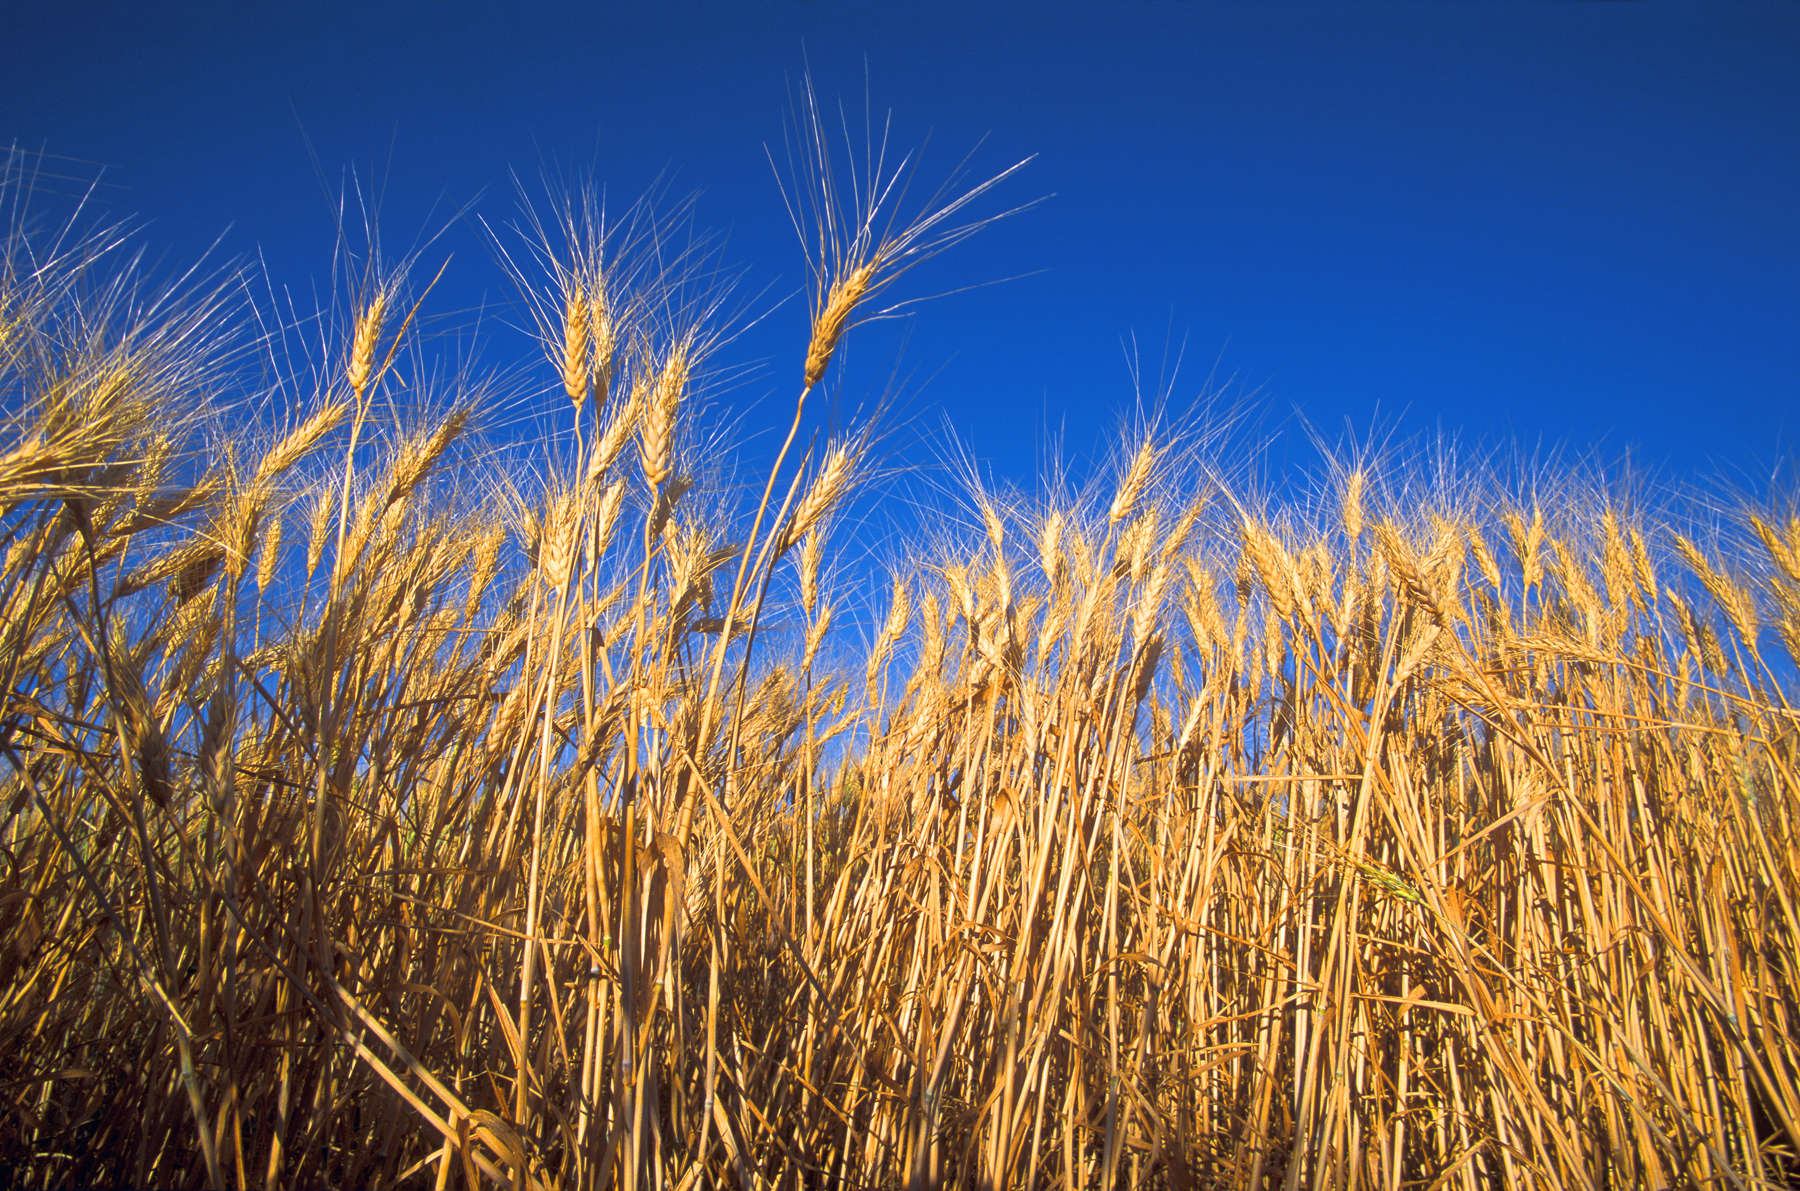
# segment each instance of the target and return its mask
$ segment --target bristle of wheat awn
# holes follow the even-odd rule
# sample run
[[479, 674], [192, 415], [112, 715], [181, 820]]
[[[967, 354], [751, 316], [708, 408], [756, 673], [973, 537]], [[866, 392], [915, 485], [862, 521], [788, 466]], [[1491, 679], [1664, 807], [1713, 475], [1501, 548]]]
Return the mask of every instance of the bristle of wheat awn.
[[1208, 499], [1203, 496], [1194, 500], [1185, 508], [1162, 545], [1159, 556], [1161, 560], [1170, 560], [1180, 555], [1188, 545], [1190, 536], [1208, 507]]
[[346, 370], [346, 380], [360, 398], [370, 381], [376, 350], [381, 336], [388, 298], [386, 289], [377, 289], [370, 302], [357, 321]]
[[1629, 534], [1633, 572], [1642, 599], [1647, 607], [1655, 602], [1659, 584], [1646, 542], [1641, 532], [1634, 527]]

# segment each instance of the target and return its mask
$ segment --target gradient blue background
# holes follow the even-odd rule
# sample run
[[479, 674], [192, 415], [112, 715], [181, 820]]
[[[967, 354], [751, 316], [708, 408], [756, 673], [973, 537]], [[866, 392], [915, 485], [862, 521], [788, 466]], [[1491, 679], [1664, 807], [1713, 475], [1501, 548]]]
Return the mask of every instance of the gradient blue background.
[[[1039, 155], [986, 209], [1053, 196], [901, 282], [900, 297], [1031, 275], [923, 304], [905, 327], [865, 328], [853, 337], [842, 401], [852, 405], [882, 390], [898, 358], [906, 384], [888, 443], [896, 460], [930, 460], [943, 421], [997, 479], [1032, 487], [1051, 436], [1080, 471], [1135, 408], [1131, 339], [1145, 402], [1166, 391], [1177, 414], [1209, 387], [1256, 398], [1276, 456], [1303, 443], [1294, 410], [1328, 435], [1449, 431], [1471, 446], [1553, 443], [1612, 462], [1626, 455], [1672, 479], [1723, 473], [1750, 486], [1791, 475], [1800, 371], [1800, 3], [1557, 2], [1371, 4], [1154, 0], [1009, 5], [775, 0], [647, 6], [411, 0], [9, 4], [0, 49], [0, 139], [71, 158], [57, 167], [78, 178], [104, 165], [103, 206], [149, 222], [145, 243], [172, 264], [195, 261], [222, 235], [221, 258], [261, 256], [271, 281], [308, 306], [331, 286], [332, 202], [351, 168], [378, 199], [385, 246], [402, 249], [466, 201], [496, 226], [514, 217], [510, 174], [595, 174], [616, 210], [665, 175], [675, 195], [699, 188], [698, 224], [724, 233], [756, 313], [801, 290], [806, 270], [763, 149], [779, 145], [791, 87], [810, 66], [820, 96], [860, 117], [866, 81], [877, 121], [890, 109], [901, 147], [930, 138], [921, 178], [933, 182], [984, 136], [977, 170]], [[742, 380], [725, 396], [759, 451], [791, 409], [806, 335], [804, 299], [793, 298], [725, 349]], [[449, 329], [486, 305], [484, 360], [500, 367], [529, 357], [507, 283], [466, 221], [425, 252], [427, 271], [456, 254], [432, 305]]]

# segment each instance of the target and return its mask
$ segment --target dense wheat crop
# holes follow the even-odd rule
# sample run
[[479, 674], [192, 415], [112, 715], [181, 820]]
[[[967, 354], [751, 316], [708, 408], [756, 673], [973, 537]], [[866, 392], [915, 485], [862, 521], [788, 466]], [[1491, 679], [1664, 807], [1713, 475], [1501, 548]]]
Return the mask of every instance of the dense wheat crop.
[[[1179, 440], [1123, 442], [1114, 486], [1039, 507], [972, 491], [980, 529], [902, 567], [854, 663], [853, 602], [831, 585], [834, 516], [868, 470], [866, 437], [788, 447], [741, 507], [695, 480], [719, 469], [683, 431], [718, 328], [683, 267], [614, 239], [577, 203], [518, 271], [566, 407], [540, 479], [485, 475], [463, 390], [420, 406], [414, 286], [402, 268], [362, 274], [336, 340], [284, 373], [226, 289], [153, 290], [114, 231], [34, 235], [15, 188], [0, 283], [0, 1121], [0, 1186], [545, 1187], [1772, 1187], [1800, 1177], [1800, 734], [1782, 685], [1800, 655], [1800, 518], [1765, 515], [1698, 534], [1595, 486], [1539, 477], [1536, 499], [1472, 477], [1421, 488], [1408, 470], [1336, 463], [1312, 501], [1253, 501]], [[792, 197], [816, 266], [810, 340], [792, 346], [802, 414], [842, 339], [899, 271], [970, 230], [958, 197], [889, 224], [882, 186], [856, 186], [846, 213], [818, 160]], [[257, 429], [225, 398], [273, 370], [276, 422]]]

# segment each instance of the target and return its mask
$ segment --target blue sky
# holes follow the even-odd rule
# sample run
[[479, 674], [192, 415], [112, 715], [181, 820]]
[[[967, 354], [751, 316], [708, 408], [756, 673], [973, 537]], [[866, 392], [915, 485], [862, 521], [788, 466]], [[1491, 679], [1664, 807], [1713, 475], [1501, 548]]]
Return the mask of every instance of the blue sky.
[[[1079, 472], [1132, 412], [1137, 388], [1181, 414], [1208, 386], [1255, 398], [1276, 457], [1303, 450], [1295, 410], [1327, 435], [1454, 432], [1469, 446], [1550, 443], [1680, 478], [1724, 473], [1750, 483], [1793, 465], [1800, 374], [1800, 3], [1537, 0], [1400, 4], [1195, 0], [1000, 5], [779, 0], [651, 5], [424, 0], [133, 4], [69, 0], [11, 7], [0, 55], [0, 139], [65, 157], [72, 176], [104, 168], [103, 205], [148, 222], [145, 243], [170, 264], [193, 262], [222, 236], [220, 259], [261, 255], [273, 282], [302, 296], [330, 287], [331, 201], [350, 169], [379, 197], [384, 244], [402, 249], [464, 203], [498, 226], [517, 208], [511, 176], [594, 174], [617, 211], [662, 177], [672, 197], [699, 190], [696, 224], [721, 233], [753, 315], [790, 299], [728, 346], [721, 362], [742, 378], [724, 395], [755, 449], [790, 411], [805, 344], [804, 263], [763, 150], [779, 144], [791, 89], [809, 67], [821, 98], [860, 119], [865, 91], [903, 148], [927, 141], [920, 179], [935, 182], [978, 142], [977, 172], [1038, 156], [985, 210], [1047, 198], [902, 280], [896, 297], [935, 295], [906, 323], [858, 330], [841, 374], [845, 407], [905, 378], [888, 442], [897, 461], [927, 459], [944, 423], [997, 480], [1033, 486], [1049, 432]], [[428, 269], [455, 254], [431, 305], [441, 312], [487, 307], [485, 361], [503, 367], [531, 354], [509, 329], [511, 289], [467, 221], [424, 253]]]

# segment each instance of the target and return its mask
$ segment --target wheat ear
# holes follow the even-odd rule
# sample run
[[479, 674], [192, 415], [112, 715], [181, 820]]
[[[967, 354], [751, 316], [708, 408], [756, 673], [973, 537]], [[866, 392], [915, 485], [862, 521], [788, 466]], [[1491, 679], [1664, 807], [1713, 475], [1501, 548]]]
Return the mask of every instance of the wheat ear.
[[375, 352], [381, 335], [388, 297], [386, 289], [379, 289], [375, 294], [357, 323], [346, 371], [346, 379], [360, 400], [371, 378]]
[[571, 275], [563, 283], [564, 311], [560, 366], [565, 392], [578, 412], [588, 397], [592, 378], [590, 374], [590, 325], [587, 300], [579, 278]]
[[856, 308], [866, 295], [877, 267], [875, 261], [868, 261], [835, 279], [814, 319], [804, 370], [805, 389], [811, 390], [823, 376]]
[[1138, 450], [1109, 511], [1109, 525], [1115, 525], [1129, 516], [1141, 498], [1151, 476], [1157, 457], [1157, 451], [1153, 442], [1147, 437]]

